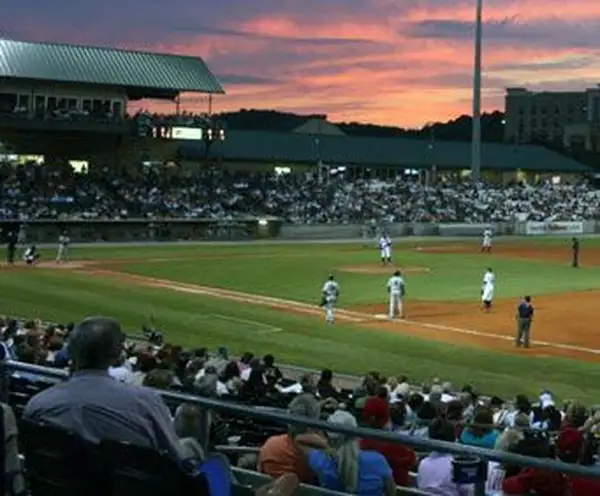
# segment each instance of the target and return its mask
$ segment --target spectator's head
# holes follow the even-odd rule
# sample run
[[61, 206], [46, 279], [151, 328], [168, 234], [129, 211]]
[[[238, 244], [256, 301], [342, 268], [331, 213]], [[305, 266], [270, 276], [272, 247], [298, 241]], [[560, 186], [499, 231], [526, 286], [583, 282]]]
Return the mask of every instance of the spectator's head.
[[425, 402], [421, 407], [417, 413], [417, 416], [420, 421], [424, 423], [429, 423], [437, 417], [438, 413], [437, 409], [433, 404], [429, 402]]
[[323, 369], [320, 376], [319, 383], [326, 384], [330, 384], [333, 378], [333, 373], [331, 369]]
[[523, 435], [521, 431], [514, 429], [507, 429], [500, 434], [496, 440], [495, 444], [494, 449], [507, 452], [512, 451], [515, 446], [523, 439]]
[[171, 370], [163, 369], [154, 369], [145, 376], [143, 380], [143, 386], [164, 390], [170, 389], [173, 384], [174, 379], [176, 375]]
[[[320, 417], [320, 405], [316, 398], [311, 394], [302, 394], [295, 397], [290, 403], [288, 407], [288, 413], [293, 416], [303, 417], [312, 420], [318, 420]], [[300, 434], [304, 433], [308, 430], [306, 427], [298, 425], [290, 425], [288, 429], [290, 436], [294, 437]]]
[[273, 367], [275, 364], [275, 358], [272, 354], [268, 354], [263, 357], [263, 363], [265, 367]]
[[306, 393], [315, 394], [316, 392], [316, 388], [314, 383], [314, 379], [312, 374], [307, 373], [303, 375], [300, 379], [299, 383], [301, 384], [303, 392]]
[[445, 416], [448, 421], [455, 422], [461, 421], [463, 416], [463, 406], [461, 402], [457, 400], [453, 400], [446, 405], [446, 414]]
[[119, 323], [112, 318], [100, 317], [92, 317], [84, 320], [77, 325], [71, 334], [68, 347], [68, 353], [72, 360], [74, 371], [93, 370], [100, 370], [105, 371], [117, 361], [121, 355], [125, 336]]
[[390, 420], [393, 426], [397, 428], [400, 428], [404, 426], [406, 421], [406, 405], [402, 402], [397, 402], [392, 404], [390, 408]]
[[491, 431], [494, 423], [493, 418], [493, 414], [491, 410], [485, 407], [478, 407], [474, 414], [473, 421], [473, 425], [470, 426], [470, 430], [474, 437], [482, 437]]
[[242, 356], [240, 360], [240, 362], [244, 365], [249, 365], [251, 361], [254, 357], [254, 354], [250, 352], [245, 352]]
[[429, 438], [435, 440], [449, 442], [454, 442], [456, 439], [454, 426], [446, 420], [438, 418], [431, 422], [428, 432], [429, 432]]
[[588, 411], [584, 405], [579, 402], [572, 402], [569, 406], [566, 412], [565, 418], [567, 425], [572, 426], [570, 427], [578, 428], [583, 426], [588, 415]]
[[517, 395], [515, 402], [516, 409], [521, 413], [530, 414], [531, 410], [532, 412], [532, 407], [530, 402], [526, 395]]
[[240, 373], [239, 368], [235, 362], [229, 362], [226, 366], [223, 373], [223, 381], [226, 382], [240, 376]]
[[[329, 442], [335, 453], [334, 457], [336, 458], [338, 471], [338, 476], [343, 491], [355, 494], [358, 483], [359, 466], [358, 462], [359, 456], [359, 444], [357, 438], [335, 433], [329, 433]], [[356, 418], [346, 411], [338, 410], [329, 417], [328, 422], [332, 424], [352, 428], [357, 427]]]
[[365, 425], [372, 428], [380, 429], [389, 427], [390, 421], [390, 407], [387, 400], [378, 396], [373, 396], [368, 398], [362, 410], [362, 419]]

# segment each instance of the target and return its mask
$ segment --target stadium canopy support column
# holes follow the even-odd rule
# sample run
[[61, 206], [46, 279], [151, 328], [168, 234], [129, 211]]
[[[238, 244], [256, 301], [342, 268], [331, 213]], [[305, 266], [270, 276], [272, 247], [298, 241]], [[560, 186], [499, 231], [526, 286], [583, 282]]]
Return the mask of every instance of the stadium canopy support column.
[[473, 105], [472, 128], [471, 178], [476, 181], [480, 179], [481, 173], [481, 86], [482, 64], [482, 28], [483, 0], [477, 0], [476, 10], [475, 36], [474, 45], [474, 65], [473, 88]]

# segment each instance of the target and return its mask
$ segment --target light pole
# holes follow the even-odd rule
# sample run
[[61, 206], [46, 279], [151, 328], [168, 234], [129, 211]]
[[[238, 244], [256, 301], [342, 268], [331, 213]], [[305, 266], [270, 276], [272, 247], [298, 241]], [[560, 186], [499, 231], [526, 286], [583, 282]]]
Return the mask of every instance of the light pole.
[[476, 16], [475, 29], [474, 52], [473, 98], [472, 132], [471, 153], [471, 178], [475, 181], [479, 180], [481, 175], [481, 87], [482, 65], [482, 30], [483, 0], [476, 0]]

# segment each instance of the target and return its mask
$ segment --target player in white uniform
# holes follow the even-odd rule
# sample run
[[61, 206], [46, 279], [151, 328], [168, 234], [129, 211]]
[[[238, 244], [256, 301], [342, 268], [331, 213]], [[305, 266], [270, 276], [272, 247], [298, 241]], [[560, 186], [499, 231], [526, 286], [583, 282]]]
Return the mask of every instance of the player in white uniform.
[[495, 284], [496, 278], [491, 268], [488, 268], [485, 273], [483, 278], [481, 294], [482, 304], [482, 308], [484, 311], [489, 313], [491, 310], [495, 289]]
[[492, 245], [492, 236], [493, 234], [491, 229], [490, 228], [486, 228], [483, 232], [481, 248], [481, 252], [490, 253], [491, 253]]
[[27, 248], [23, 256], [23, 259], [27, 265], [33, 265], [38, 261], [40, 257], [39, 253], [38, 253], [35, 245], [31, 245], [31, 246]]
[[387, 290], [389, 294], [389, 316], [391, 320], [399, 316], [401, 319], [405, 319], [403, 301], [405, 293], [405, 284], [400, 271], [396, 271], [388, 281], [387, 286]]
[[379, 241], [379, 245], [381, 261], [382, 264], [392, 264], [392, 241], [386, 233], [383, 233]]
[[63, 231], [61, 235], [59, 236], [58, 241], [58, 247], [56, 261], [57, 263], [61, 263], [63, 261], [70, 262], [69, 255], [69, 245], [71, 240], [66, 231]]
[[326, 320], [328, 324], [333, 324], [335, 320], [335, 306], [340, 293], [339, 284], [335, 280], [334, 276], [330, 276], [323, 286], [322, 291], [322, 297], [321, 306], [325, 308], [326, 312]]

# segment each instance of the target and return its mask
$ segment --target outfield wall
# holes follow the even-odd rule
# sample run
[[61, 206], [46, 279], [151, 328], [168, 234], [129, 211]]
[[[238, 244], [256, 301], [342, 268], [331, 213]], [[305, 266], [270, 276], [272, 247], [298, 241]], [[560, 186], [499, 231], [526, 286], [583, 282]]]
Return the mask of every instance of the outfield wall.
[[[504, 222], [490, 224], [452, 223], [393, 223], [376, 225], [355, 223], [345, 224], [287, 224], [276, 218], [247, 217], [221, 220], [195, 219], [165, 219], [155, 220], [137, 219], [115, 220], [40, 220], [28, 222], [25, 230], [28, 243], [55, 243], [62, 231], [66, 230], [73, 241], [78, 243], [95, 242], [165, 242], [181, 241], [196, 242], [247, 241], [277, 239], [288, 241], [317, 240], [363, 240], [370, 243], [384, 230], [393, 238], [418, 237], [480, 237], [485, 229], [491, 228], [495, 236], [508, 236], [513, 235], [537, 237], [544, 236], [582, 236], [600, 233], [600, 221]], [[20, 223], [16, 221], [0, 221], [5, 243], [8, 231], [18, 231]]]

